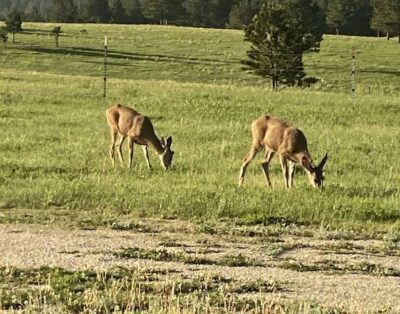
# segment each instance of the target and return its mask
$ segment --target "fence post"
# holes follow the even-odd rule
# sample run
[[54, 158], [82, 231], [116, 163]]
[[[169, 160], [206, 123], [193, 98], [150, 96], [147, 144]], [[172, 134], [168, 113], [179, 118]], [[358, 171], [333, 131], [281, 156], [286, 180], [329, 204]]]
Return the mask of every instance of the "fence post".
[[107, 36], [105, 36], [104, 41], [104, 77], [103, 75], [104, 84], [103, 97], [106, 98], [107, 92], [107, 57], [108, 47]]
[[353, 47], [352, 50], [352, 90], [351, 88], [352, 92], [353, 101], [355, 100], [356, 84], [355, 79], [356, 81], [355, 75], [356, 77], [356, 62], [355, 47]]

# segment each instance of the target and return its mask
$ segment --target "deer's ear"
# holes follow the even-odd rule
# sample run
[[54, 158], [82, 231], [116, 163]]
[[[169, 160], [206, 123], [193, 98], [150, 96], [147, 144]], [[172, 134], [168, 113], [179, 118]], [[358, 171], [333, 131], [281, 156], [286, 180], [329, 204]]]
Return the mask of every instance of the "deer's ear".
[[166, 140], [166, 146], [169, 147], [171, 146], [172, 142], [172, 138], [170, 135]]
[[318, 168], [322, 170], [328, 158], [328, 155], [327, 152], [321, 161], [318, 166]]
[[165, 141], [164, 137], [161, 137], [160, 140], [161, 145], [164, 147], [165, 147]]
[[312, 166], [310, 161], [309, 160], [306, 156], [303, 156], [302, 159], [302, 166], [306, 169], [311, 172], [315, 171], [314, 170]]

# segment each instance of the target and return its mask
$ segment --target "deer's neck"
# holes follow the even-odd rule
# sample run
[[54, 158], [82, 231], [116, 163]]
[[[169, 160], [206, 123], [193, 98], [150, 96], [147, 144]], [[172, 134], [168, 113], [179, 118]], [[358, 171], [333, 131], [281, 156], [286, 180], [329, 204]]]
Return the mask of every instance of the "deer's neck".
[[160, 140], [154, 134], [149, 140], [149, 146], [150, 146], [156, 151], [158, 155], [162, 155], [164, 153], [164, 149], [162, 145], [161, 144]]

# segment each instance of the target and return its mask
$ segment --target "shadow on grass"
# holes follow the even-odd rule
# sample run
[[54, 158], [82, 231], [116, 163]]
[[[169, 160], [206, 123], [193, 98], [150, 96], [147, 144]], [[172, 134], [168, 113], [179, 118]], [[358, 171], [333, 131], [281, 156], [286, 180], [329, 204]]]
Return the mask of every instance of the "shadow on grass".
[[[204, 58], [182, 57], [163, 54], [148, 54], [124, 52], [115, 50], [108, 50], [108, 58], [113, 59], [119, 59], [141, 61], [167, 62], [171, 62], [191, 64], [206, 64], [210, 65], [223, 64], [232, 64], [237, 63], [232, 61], [224, 61], [212, 59]], [[56, 48], [33, 46], [27, 46], [20, 49], [49, 54], [70, 55], [92, 57], [104, 57], [104, 50], [102, 49], [88, 48], [80, 47], [60, 48]]]

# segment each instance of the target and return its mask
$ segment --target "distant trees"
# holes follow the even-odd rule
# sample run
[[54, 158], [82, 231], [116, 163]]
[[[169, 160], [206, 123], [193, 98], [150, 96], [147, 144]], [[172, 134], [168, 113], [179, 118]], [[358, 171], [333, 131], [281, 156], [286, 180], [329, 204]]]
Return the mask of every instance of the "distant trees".
[[212, 25], [212, 0], [185, 0], [183, 3], [183, 7], [186, 9], [188, 17], [188, 21], [190, 25], [197, 26], [203, 26]]
[[249, 24], [255, 15], [260, 11], [262, 0], [240, 0], [240, 2], [232, 7], [229, 16], [229, 21], [227, 25], [228, 28], [242, 29]]
[[137, 24], [141, 24], [146, 22], [146, 18], [144, 16], [142, 12], [142, 8], [141, 4], [139, 0], [131, 0], [133, 1], [128, 1], [126, 4], [125, 10], [127, 18], [128, 23]]
[[318, 51], [324, 29], [325, 21], [324, 17], [318, 6], [308, 0], [287, 0], [285, 1], [264, 3], [260, 11], [245, 29], [245, 40], [251, 41], [251, 47], [247, 54], [248, 59], [244, 61], [247, 69], [258, 75], [271, 78], [273, 90], [280, 84], [289, 85], [302, 85], [305, 74], [302, 58], [305, 51]]
[[326, 19], [327, 25], [335, 29], [336, 34], [339, 35], [342, 28], [346, 26], [354, 15], [354, 4], [353, 0], [331, 0], [328, 4], [326, 15]]
[[109, 5], [108, 0], [88, 0], [86, 4], [83, 7], [83, 12], [84, 10], [83, 17], [84, 21], [89, 22], [105, 23], [109, 22], [111, 17], [111, 13]]
[[[276, 0], [0, 0], [0, 13], [4, 18], [16, 8], [26, 20], [33, 21], [67, 22], [118, 23], [149, 23], [196, 26], [205, 27], [242, 29], [250, 23], [256, 13], [258, 13], [263, 3], [277, 3]], [[328, 26], [327, 33], [358, 35], [369, 35], [374, 34], [374, 30], [395, 36], [398, 32], [399, 17], [398, 8], [400, 0], [308, 0], [312, 3], [316, 3], [325, 14]], [[281, 4], [288, 0], [280, 0]]]
[[39, 10], [38, 6], [34, 6], [25, 16], [27, 21], [36, 22], [40, 22], [44, 21], [44, 19]]
[[373, 16], [371, 20], [371, 28], [378, 31], [378, 36], [380, 31], [385, 32], [388, 40], [391, 33], [395, 34], [399, 37], [398, 39], [400, 43], [400, 1], [398, 0], [373, 0]]
[[75, 22], [77, 18], [77, 8], [75, 5], [73, 0], [53, 0], [53, 4], [49, 11], [49, 14], [52, 20], [56, 22]]
[[110, 10], [111, 12], [111, 17], [110, 22], [112, 23], [119, 24], [123, 24], [128, 22], [125, 9], [122, 4], [120, 0], [113, 0], [111, 4]]

